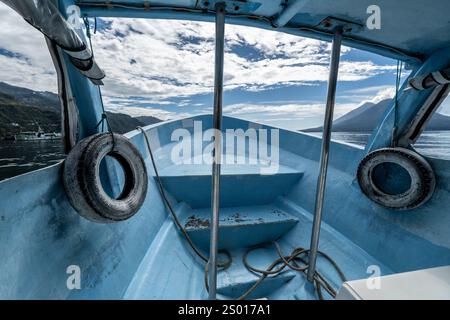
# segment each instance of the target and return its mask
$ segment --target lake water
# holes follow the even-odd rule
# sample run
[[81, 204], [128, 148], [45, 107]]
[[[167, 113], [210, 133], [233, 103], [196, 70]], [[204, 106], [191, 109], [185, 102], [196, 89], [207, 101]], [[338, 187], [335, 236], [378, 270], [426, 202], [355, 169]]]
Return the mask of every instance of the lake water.
[[[442, 159], [450, 160], [450, 130], [446, 131], [431, 131], [422, 133], [420, 137], [414, 146], [418, 152], [425, 156]], [[370, 137], [369, 133], [340, 132], [339, 132], [332, 132], [332, 139], [342, 141], [363, 147], [368, 141]], [[314, 135], [321, 136], [321, 133], [313, 133]]]
[[[0, 180], [1, 180], [51, 165], [56, 163], [64, 159], [64, 155], [62, 142], [57, 140], [43, 140], [39, 141], [0, 141]], [[427, 132], [423, 133], [415, 145], [416, 149], [421, 153], [426, 156], [450, 160], [450, 131], [435, 131], [433, 132]], [[333, 139], [343, 141], [363, 147], [367, 142], [370, 136], [368, 133], [360, 133], [336, 132], [331, 134]], [[322, 133], [313, 133], [319, 137]]]
[[0, 141], [0, 180], [4, 179], [48, 166], [56, 163], [60, 161], [64, 158], [64, 153], [62, 141], [58, 140], [37, 140], [35, 141]]

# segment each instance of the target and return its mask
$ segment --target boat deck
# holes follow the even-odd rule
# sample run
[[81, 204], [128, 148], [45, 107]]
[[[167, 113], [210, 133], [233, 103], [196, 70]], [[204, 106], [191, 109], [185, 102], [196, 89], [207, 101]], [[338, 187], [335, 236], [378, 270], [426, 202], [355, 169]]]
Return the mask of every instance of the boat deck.
[[[0, 182], [0, 197], [5, 202], [0, 217], [0, 251], [4, 257], [0, 264], [0, 298], [17, 299], [207, 299], [204, 281], [204, 262], [195, 255], [174, 224], [159, 193], [151, 162], [141, 133], [136, 131], [127, 134], [145, 158], [149, 177], [147, 197], [139, 212], [127, 221], [110, 224], [98, 224], [84, 219], [69, 205], [61, 180], [62, 163]], [[248, 255], [250, 264], [264, 269], [278, 256], [272, 241], [277, 241], [286, 255], [295, 247], [309, 248], [310, 242], [320, 146], [320, 138], [280, 129], [280, 170], [273, 174], [263, 174], [257, 164], [233, 165], [224, 163], [221, 190], [219, 245], [231, 254], [233, 262], [229, 268], [218, 273], [218, 290], [221, 299], [236, 299], [259, 278], [244, 267], [242, 259], [248, 248], [259, 247]], [[400, 214], [379, 207], [363, 196], [354, 178], [355, 167], [362, 151], [349, 145], [333, 142], [332, 146], [319, 248], [336, 261], [348, 280], [367, 279], [378, 266], [382, 275], [448, 265], [450, 260], [450, 243], [447, 235], [449, 219], [446, 208], [449, 186], [444, 180], [439, 182], [433, 199], [419, 210]], [[197, 246], [208, 256], [211, 185], [211, 164], [174, 166], [170, 161], [170, 132], [190, 121], [183, 120], [164, 123], [147, 128], [148, 132], [153, 131], [158, 139], [153, 139], [156, 163], [171, 204]], [[287, 270], [277, 276], [268, 278], [248, 297], [274, 299], [317, 299], [317, 295], [302, 273]], [[342, 284], [338, 275], [329, 263], [319, 256], [318, 269], [337, 289]], [[67, 267], [79, 266], [82, 278], [81, 290], [68, 290], [67, 285]], [[224, 117], [224, 128], [248, 128], [256, 125], [242, 120]], [[438, 175], [448, 176], [448, 163], [434, 161], [433, 165]], [[210, 118], [198, 115], [197, 120], [207, 124]]]
[[[221, 183], [221, 204], [219, 230], [219, 249], [228, 251], [232, 258], [232, 265], [218, 274], [218, 291], [222, 299], [231, 299], [239, 297], [258, 280], [259, 276], [247, 270], [243, 264], [243, 256], [250, 247], [259, 247], [249, 254], [249, 262], [256, 267], [266, 269], [278, 256], [273, 242], [277, 241], [286, 255], [297, 247], [309, 248], [312, 223], [312, 214], [287, 198], [288, 193], [302, 178], [304, 172], [285, 166], [279, 173], [271, 175], [263, 175], [258, 172], [258, 167], [247, 165], [240, 166], [224, 165]], [[176, 228], [170, 216], [168, 217], [150, 246], [124, 296], [130, 299], [202, 299], [208, 297], [204, 284], [204, 264], [193, 252]], [[211, 185], [210, 166], [200, 165], [189, 171], [189, 165], [164, 168], [160, 173], [164, 186], [176, 208], [177, 214], [194, 242], [207, 256], [209, 251], [210, 197]], [[323, 222], [321, 236], [320, 249], [333, 258], [342, 269], [348, 279], [361, 279], [370, 276], [366, 269], [372, 265], [379, 266], [382, 275], [391, 274], [392, 270], [366, 252], [332, 227]], [[304, 274], [287, 269], [277, 276], [267, 278], [248, 298], [288, 299], [317, 299], [317, 295], [307, 281]], [[342, 283], [333, 267], [324, 258], [319, 257], [318, 268], [337, 289]], [[234, 188], [239, 188], [240, 192], [230, 192]]]
[[[281, 197], [272, 205], [251, 207], [232, 207], [223, 209], [224, 216], [220, 223], [220, 245], [222, 249], [229, 249], [233, 262], [230, 268], [220, 271], [218, 275], [218, 291], [222, 299], [233, 299], [241, 295], [260, 278], [246, 269], [243, 264], [242, 257], [248, 248], [258, 243], [264, 245], [249, 254], [249, 262], [257, 268], [266, 268], [278, 257], [275, 248], [270, 242], [277, 240], [286, 255], [296, 247], [309, 247], [310, 235], [312, 224], [312, 214]], [[124, 296], [127, 299], [205, 299], [207, 295], [204, 285], [204, 263], [196, 257], [184, 239], [176, 230], [169, 216], [146, 254]], [[332, 257], [342, 269], [348, 280], [368, 278], [367, 268], [372, 265], [379, 266], [383, 275], [392, 274], [390, 269], [330, 226], [324, 223], [322, 227], [320, 249]], [[318, 299], [313, 289], [306, 280], [304, 274], [288, 270], [275, 277], [268, 277], [249, 298], [287, 299]], [[325, 275], [337, 289], [342, 285], [338, 275], [326, 260], [319, 256], [317, 270]], [[193, 239], [206, 254], [209, 236], [209, 228], [200, 226], [201, 231], [193, 231], [188, 229], [192, 234], [197, 232]], [[228, 218], [232, 212], [240, 212], [246, 217], [259, 215], [263, 221], [250, 225], [250, 219], [237, 222]], [[190, 217], [198, 212], [182, 202], [178, 208], [178, 214], [182, 217]], [[274, 212], [281, 213], [282, 219], [275, 219], [270, 215]], [[202, 215], [209, 210], [202, 209]]]

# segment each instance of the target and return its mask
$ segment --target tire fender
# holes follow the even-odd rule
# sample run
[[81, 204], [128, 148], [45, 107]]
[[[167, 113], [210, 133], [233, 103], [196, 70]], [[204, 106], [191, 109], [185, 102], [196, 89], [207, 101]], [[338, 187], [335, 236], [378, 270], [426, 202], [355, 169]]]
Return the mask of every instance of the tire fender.
[[[373, 201], [387, 208], [395, 210], [407, 210], [419, 207], [430, 199], [434, 191], [436, 183], [435, 175], [431, 166], [424, 157], [409, 149], [397, 147], [398, 148], [384, 148], [377, 150], [371, 152], [364, 157], [360, 163], [357, 172], [357, 177], [360, 188], [367, 197]], [[387, 163], [392, 163], [401, 167], [408, 173], [411, 180], [410, 186], [406, 191], [397, 193], [390, 193], [383, 191], [383, 188], [379, 187], [374, 176], [374, 171], [377, 166]], [[397, 173], [393, 172], [394, 176]]]
[[[102, 223], [109, 223], [126, 220], [136, 214], [145, 200], [148, 184], [147, 170], [143, 159], [138, 150], [128, 139], [121, 135], [108, 133], [99, 133], [81, 140], [71, 151], [64, 162], [63, 177], [63, 182], [66, 193], [73, 208], [82, 216], [92, 221]], [[124, 173], [124, 184], [120, 195], [116, 198], [110, 197], [103, 188], [100, 178], [100, 163], [107, 155], [113, 157], [121, 166]]]

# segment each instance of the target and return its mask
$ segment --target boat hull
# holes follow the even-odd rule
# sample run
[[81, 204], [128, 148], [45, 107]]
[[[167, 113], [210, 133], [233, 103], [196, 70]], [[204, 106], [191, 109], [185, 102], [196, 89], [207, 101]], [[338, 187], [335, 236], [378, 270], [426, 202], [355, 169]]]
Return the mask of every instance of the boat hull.
[[[0, 251], [3, 257], [0, 262], [0, 299], [202, 299], [207, 297], [203, 284], [203, 264], [192, 253], [184, 240], [177, 232], [166, 211], [153, 176], [153, 171], [143, 137], [137, 130], [126, 134], [145, 158], [150, 177], [147, 197], [140, 211], [128, 221], [112, 224], [98, 224], [84, 219], [72, 209], [64, 192], [61, 176], [63, 163], [0, 182]], [[430, 160], [438, 178], [437, 188], [431, 200], [421, 208], [400, 213], [383, 208], [372, 202], [362, 194], [355, 179], [356, 166], [365, 153], [362, 149], [333, 141], [332, 146], [324, 212], [324, 221], [320, 248], [336, 259], [350, 280], [369, 277], [368, 266], [379, 265], [382, 275], [450, 264], [450, 237], [448, 233], [450, 222], [446, 207], [450, 196], [449, 170], [448, 161]], [[284, 229], [279, 226], [286, 220], [267, 220], [263, 230], [252, 233], [253, 227], [258, 227], [257, 221], [243, 229], [241, 220], [237, 222], [221, 242], [246, 243], [249, 237], [272, 237], [278, 232], [285, 234], [280, 243], [286, 251], [294, 246], [308, 247], [321, 140], [311, 135], [279, 129], [280, 164], [295, 173], [284, 177], [274, 174], [281, 184], [290, 183], [286, 189], [280, 188], [270, 176], [247, 171], [247, 166], [225, 169], [229, 185], [221, 196], [231, 202], [221, 204], [225, 208], [244, 213], [249, 217], [265, 210], [276, 210], [287, 213], [295, 221]], [[208, 212], [208, 202], [195, 197], [189, 190], [208, 190], [208, 180], [186, 179], [186, 173], [173, 171], [170, 153], [174, 146], [171, 136], [175, 129], [183, 128], [193, 132], [193, 121], [201, 121], [204, 131], [211, 127], [211, 116], [198, 116], [193, 118], [167, 122], [146, 127], [159, 166], [166, 179], [171, 200], [179, 216], [186, 219], [193, 213]], [[312, 299], [317, 297], [308, 290], [303, 276], [297, 274], [291, 279], [270, 283], [259, 295], [275, 299]], [[219, 282], [223, 294], [229, 298], [254, 280], [244, 273], [244, 268], [237, 266]], [[224, 117], [224, 131], [228, 128], [273, 128], [234, 118]], [[81, 289], [70, 287], [71, 266], [78, 266], [81, 273]], [[238, 285], [227, 283], [226, 278], [232, 276], [235, 271], [243, 282]], [[202, 165], [191, 168], [201, 176], [207, 175], [209, 166]], [[258, 185], [271, 192], [252, 193]], [[237, 264], [240, 251], [233, 247], [232, 251]], [[341, 284], [336, 275], [329, 274], [336, 286]], [[247, 203], [246, 193], [253, 200]], [[239, 180], [245, 174], [248, 180]]]

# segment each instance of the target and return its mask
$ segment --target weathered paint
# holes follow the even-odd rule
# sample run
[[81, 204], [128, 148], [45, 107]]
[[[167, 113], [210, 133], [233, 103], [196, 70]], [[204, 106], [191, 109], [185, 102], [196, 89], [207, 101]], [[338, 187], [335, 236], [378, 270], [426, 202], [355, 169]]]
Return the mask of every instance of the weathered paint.
[[[198, 299], [207, 297], [203, 282], [203, 264], [193, 254], [168, 217], [154, 181], [150, 176], [147, 199], [138, 214], [128, 221], [107, 225], [97, 224], [83, 219], [72, 209], [65, 196], [60, 177], [62, 164], [0, 182], [0, 298], [42, 298], [46, 299], [115, 298], [139, 299], [148, 298]], [[362, 194], [355, 179], [356, 166], [367, 151], [389, 145], [393, 124], [391, 107], [374, 132], [366, 151], [341, 143], [332, 143], [320, 248], [336, 259], [349, 280], [367, 277], [367, 267], [376, 264], [386, 274], [450, 264], [450, 218], [447, 213], [447, 204], [450, 199], [450, 172], [448, 161], [429, 159], [437, 175], [437, 188], [431, 200], [422, 207], [406, 212], [394, 212], [374, 204]], [[294, 172], [302, 172], [297, 181], [285, 181], [282, 192], [274, 193], [256, 192], [255, 201], [245, 202], [250, 191], [243, 192], [240, 184], [232, 180], [229, 188], [224, 189], [224, 199], [234, 199], [229, 204], [253, 212], [258, 211], [254, 204], [267, 203], [300, 221], [279, 240], [286, 253], [296, 246], [307, 247], [310, 236], [311, 214], [317, 177], [320, 139], [309, 135], [280, 129], [280, 165]], [[420, 28], [408, 34], [404, 31], [374, 34], [367, 37], [404, 48], [412, 57], [383, 48], [347, 40], [348, 44], [389, 56], [407, 60], [416, 66], [414, 75], [426, 73], [446, 65], [449, 49], [442, 49], [448, 34], [448, 25], [436, 30], [440, 18], [447, 17], [446, 10], [440, 10], [438, 5], [426, 7], [439, 9], [434, 19], [426, 19], [427, 27], [436, 29], [432, 40], [417, 33], [429, 31]], [[101, 107], [97, 89], [66, 61], [69, 80], [80, 115], [80, 138], [99, 131], [95, 126], [101, 118]], [[171, 133], [178, 128], [185, 128], [192, 132], [192, 120], [203, 121], [203, 131], [211, 127], [211, 116], [199, 116], [189, 119], [166, 122], [146, 128], [161, 171], [173, 169], [170, 156], [172, 146]], [[269, 283], [257, 293], [277, 299], [302, 299], [315, 298], [302, 275], [297, 275], [280, 289], [280, 282]], [[213, 16], [159, 11], [139, 12], [122, 9], [84, 9], [85, 15], [210, 20]], [[220, 281], [222, 293], [239, 290], [256, 280], [239, 265], [243, 249], [232, 249], [236, 263]], [[169, 184], [170, 198], [180, 216], [188, 217], [196, 211], [185, 202], [192, 202], [192, 195], [182, 189], [195, 186], [181, 176], [178, 184]], [[430, 91], [404, 93], [400, 97], [400, 131], [404, 130]], [[66, 286], [66, 268], [77, 264], [81, 269], [81, 290], [70, 291]], [[412, 21], [417, 11], [408, 7], [387, 12], [387, 22]], [[294, 18], [291, 23], [316, 22], [322, 18], [319, 7], [312, 7]], [[127, 135], [145, 156], [149, 172], [153, 173], [143, 137], [136, 130]], [[224, 128], [271, 128], [238, 119], [225, 117]], [[339, 286], [337, 275], [320, 259], [317, 268]], [[255, 21], [230, 18], [228, 22], [263, 28], [272, 28]], [[312, 34], [306, 31], [281, 28], [282, 31], [329, 40], [329, 35]], [[320, 4], [338, 13], [338, 4], [347, 9], [346, 1], [325, 1]], [[250, 235], [244, 232], [232, 232], [233, 242], [246, 244]], [[268, 181], [261, 188], [273, 188], [277, 179], [285, 179], [277, 174], [266, 177]], [[267, 15], [279, 6], [273, 5], [262, 6], [253, 13]], [[365, 13], [346, 12], [340, 17], [354, 20]], [[233, 174], [248, 175], [253, 169], [242, 165]], [[273, 234], [275, 223], [264, 223], [264, 233]], [[265, 255], [255, 255], [253, 263], [266, 264]], [[173, 0], [170, 5], [193, 5], [193, 1]], [[74, 2], [70, 0], [59, 0], [61, 11]], [[423, 40], [403, 38], [411, 34]], [[398, 19], [401, 12], [406, 19]]]
[[[134, 217], [127, 221], [114, 224], [97, 224], [81, 218], [70, 206], [65, 196], [60, 177], [61, 163], [51, 167], [0, 182], [0, 198], [2, 202], [0, 217], [0, 297], [5, 298], [47, 298], [51, 299], [108, 298], [162, 298], [197, 299], [206, 297], [203, 281], [203, 263], [195, 257], [165, 211], [153, 178], [149, 178], [149, 191], [144, 206]], [[373, 264], [380, 265], [383, 274], [450, 264], [450, 237], [448, 233], [450, 218], [446, 213], [450, 187], [448, 161], [430, 159], [438, 178], [437, 189], [432, 199], [421, 208], [401, 213], [388, 210], [373, 203], [362, 194], [355, 180], [356, 165], [365, 151], [333, 141], [325, 204], [325, 215], [320, 248], [337, 260], [349, 279], [367, 278], [366, 268]], [[279, 240], [284, 250], [288, 252], [295, 246], [307, 247], [309, 239], [320, 142], [319, 138], [297, 132], [280, 130], [281, 164], [303, 174], [286, 194], [282, 194], [269, 205], [294, 217], [300, 221]], [[170, 134], [176, 128], [187, 124], [186, 120], [177, 120], [147, 127], [158, 163], [161, 170], [171, 166], [170, 157], [165, 157], [173, 145], [170, 140]], [[302, 275], [296, 275], [290, 282], [269, 284], [259, 293], [272, 298], [303, 299], [314, 298]], [[66, 287], [66, 268], [73, 264], [81, 266], [82, 289], [70, 291]], [[153, 174], [142, 135], [136, 130], [127, 135], [144, 155], [150, 174]], [[253, 279], [241, 268], [235, 266], [229, 276], [238, 272], [232, 287], [240, 288]], [[197, 212], [182, 201], [178, 202], [170, 195], [179, 217], [189, 217]], [[224, 128], [247, 128], [255, 125], [243, 120], [224, 117]], [[319, 268], [339, 286], [337, 276], [324, 261], [319, 261]], [[233, 242], [245, 241], [252, 234], [232, 232]], [[237, 184], [226, 192], [229, 197], [243, 193]], [[203, 121], [205, 129], [210, 125], [210, 116], [199, 116], [191, 119]], [[238, 264], [242, 256], [241, 248], [232, 252]], [[266, 223], [264, 232], [279, 232], [271, 229], [276, 224]], [[245, 209], [257, 214], [259, 208], [246, 204]], [[254, 255], [252, 263], [263, 263], [265, 258]], [[221, 279], [219, 285], [227, 288], [229, 277]], [[186, 188], [181, 183], [178, 188]]]

